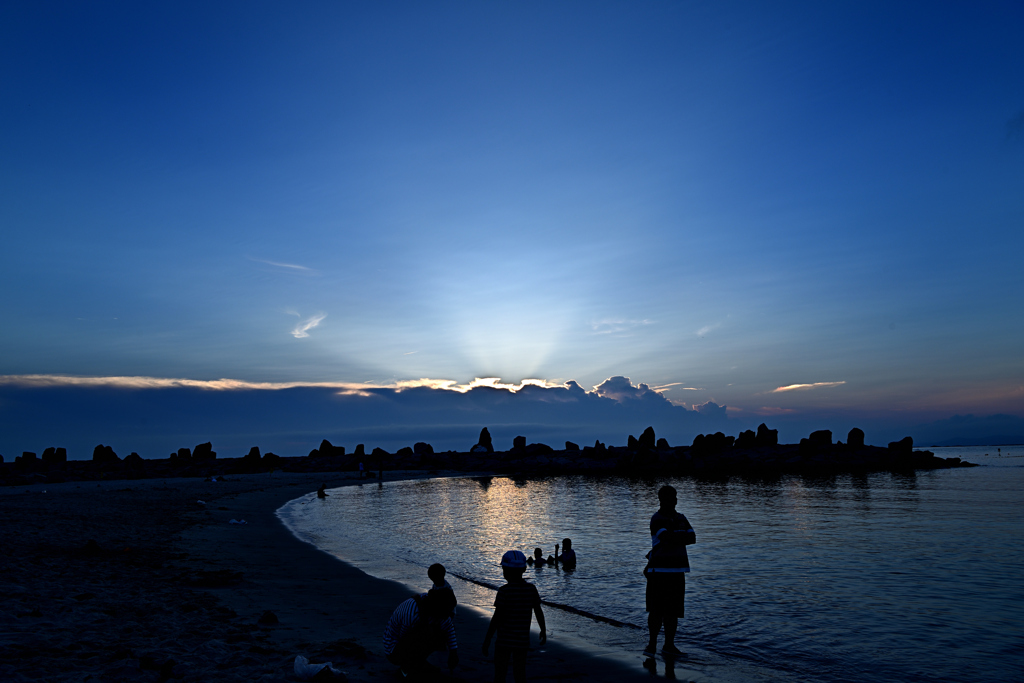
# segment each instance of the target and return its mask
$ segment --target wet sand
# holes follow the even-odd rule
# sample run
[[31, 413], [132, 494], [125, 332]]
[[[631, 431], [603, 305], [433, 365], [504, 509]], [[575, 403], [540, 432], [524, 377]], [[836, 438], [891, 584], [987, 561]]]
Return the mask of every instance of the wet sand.
[[[405, 586], [373, 577], [294, 538], [274, 514], [278, 507], [327, 483], [328, 488], [357, 483], [354, 474], [271, 474], [240, 475], [218, 483], [192, 479], [87, 482], [0, 488], [0, 681], [293, 681], [296, 654], [315, 662], [331, 661], [353, 681], [402, 681], [399, 671], [384, 659], [380, 636], [393, 608], [413, 593]], [[652, 678], [636, 658], [553, 642], [529, 653], [529, 680], [625, 681]], [[487, 618], [468, 609], [460, 609], [456, 619], [461, 665], [443, 681], [490, 681], [493, 676], [493, 661], [480, 653]], [[681, 680], [708, 680], [707, 673], [676, 666], [675, 677]], [[443, 654], [434, 654], [436, 663], [443, 664]], [[229, 524], [243, 518], [246, 525]]]

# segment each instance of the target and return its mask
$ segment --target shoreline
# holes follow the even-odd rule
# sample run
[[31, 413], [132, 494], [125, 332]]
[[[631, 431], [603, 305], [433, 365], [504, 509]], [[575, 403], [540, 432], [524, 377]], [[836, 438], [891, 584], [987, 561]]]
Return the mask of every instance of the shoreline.
[[[5, 597], [0, 622], [0, 678], [12, 681], [68, 680], [139, 681], [267, 681], [298, 680], [292, 667], [297, 654], [317, 663], [330, 661], [353, 681], [401, 680], [398, 670], [383, 657], [381, 635], [390, 613], [413, 592], [400, 583], [376, 578], [296, 538], [275, 514], [282, 505], [327, 483], [328, 489], [360, 482], [353, 473], [285, 473], [234, 475], [223, 481], [178, 478], [73, 482], [0, 488], [4, 524], [0, 528], [0, 593]], [[651, 678], [638, 658], [555, 640], [530, 652], [527, 669], [529, 679], [616, 681]], [[453, 675], [440, 680], [485, 681], [493, 678], [493, 660], [479, 652], [488, 618], [466, 608], [456, 615], [460, 662]], [[693, 681], [730, 678], [724, 670], [711, 675], [681, 661], [674, 669], [677, 677]], [[463, 475], [455, 472], [407, 472], [400, 479]], [[266, 611], [275, 614], [277, 624], [260, 623]], [[246, 525], [230, 524], [231, 519], [246, 519]]]

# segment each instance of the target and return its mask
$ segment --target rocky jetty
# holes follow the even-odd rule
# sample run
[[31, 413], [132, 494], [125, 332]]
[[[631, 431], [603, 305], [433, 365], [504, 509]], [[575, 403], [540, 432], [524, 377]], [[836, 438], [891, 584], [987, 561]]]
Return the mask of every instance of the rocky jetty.
[[277, 470], [291, 472], [341, 472], [358, 470], [361, 462], [368, 472], [422, 470], [537, 474], [584, 474], [704, 476], [758, 476], [788, 474], [833, 474], [846, 472], [905, 471], [975, 466], [955, 458], [941, 458], [926, 450], [914, 450], [911, 436], [883, 447], [865, 445], [863, 430], [851, 429], [845, 442], [834, 442], [830, 430], [815, 431], [795, 444], [778, 444], [778, 432], [761, 423], [756, 432], [748, 429], [735, 437], [721, 432], [697, 435], [691, 444], [672, 446], [649, 427], [637, 438], [629, 434], [625, 447], [607, 446], [599, 441], [589, 447], [567, 442], [563, 451], [541, 443], [528, 443], [525, 436], [515, 436], [510, 451], [494, 451], [487, 428], [482, 429], [480, 441], [468, 452], [435, 452], [432, 446], [421, 441], [392, 453], [376, 446], [368, 456], [362, 443], [351, 454], [325, 440], [305, 457], [284, 457], [252, 447], [245, 455], [218, 458], [209, 441], [191, 449], [183, 447], [165, 459], [144, 459], [134, 452], [122, 459], [108, 446], [97, 445], [91, 460], [68, 460], [65, 448], [46, 448], [41, 459], [33, 452], [25, 452], [13, 462], [0, 461], [0, 485], [107, 479], [132, 479], [178, 477], [215, 477]]

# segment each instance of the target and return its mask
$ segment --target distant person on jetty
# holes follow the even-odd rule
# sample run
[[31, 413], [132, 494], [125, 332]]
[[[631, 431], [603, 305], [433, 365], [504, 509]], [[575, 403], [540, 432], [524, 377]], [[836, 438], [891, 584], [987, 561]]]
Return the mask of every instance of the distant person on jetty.
[[329, 496], [326, 492], [326, 484], [322, 483], [321, 487], [318, 489], [317, 494], [318, 498], [325, 498]]
[[555, 564], [562, 563], [563, 568], [567, 570], [571, 570], [576, 568], [577, 560], [576, 554], [572, 547], [572, 542], [570, 538], [564, 538], [562, 542], [562, 551], [559, 555], [559, 547], [556, 543], [555, 550]]
[[644, 571], [647, 580], [646, 595], [646, 608], [649, 614], [648, 623], [650, 634], [649, 642], [643, 653], [653, 656], [656, 652], [658, 634], [663, 624], [665, 631], [665, 642], [662, 653], [668, 656], [682, 654], [674, 643], [679, 618], [684, 616], [685, 576], [689, 569], [686, 545], [696, 543], [695, 532], [684, 515], [676, 511], [677, 493], [674, 487], [665, 485], [658, 492], [660, 508], [651, 518], [650, 526], [652, 549], [647, 555], [648, 563]]
[[553, 562], [554, 558], [552, 557], [547, 561], [543, 556], [543, 552], [541, 548], [537, 547], [534, 552], [534, 556], [526, 559], [527, 564], [537, 567], [543, 566], [550, 561]]
[[393, 613], [386, 626], [383, 637], [384, 652], [389, 662], [400, 667], [403, 676], [436, 674], [436, 668], [426, 660], [433, 651], [448, 650], [447, 665], [451, 671], [459, 662], [455, 629], [450, 615], [454, 606], [454, 594], [443, 591], [432, 590], [425, 594], [415, 596], [401, 603]]
[[443, 591], [450, 593], [453, 606], [451, 612], [451, 616], [455, 617], [457, 601], [452, 586], [445, 580], [446, 572], [446, 568], [441, 563], [434, 563], [428, 569], [428, 577], [432, 582], [432, 590]]
[[507, 583], [499, 588], [494, 603], [495, 610], [488, 627], [482, 648], [483, 654], [487, 655], [492, 637], [497, 633], [494, 656], [495, 672], [494, 683], [505, 683], [510, 659], [512, 664], [514, 683], [522, 683], [526, 680], [525, 671], [526, 657], [530, 642], [531, 609], [536, 616], [540, 632], [538, 644], [542, 646], [546, 643], [546, 626], [537, 587], [523, 579], [527, 559], [521, 551], [511, 550], [502, 555], [501, 566]]

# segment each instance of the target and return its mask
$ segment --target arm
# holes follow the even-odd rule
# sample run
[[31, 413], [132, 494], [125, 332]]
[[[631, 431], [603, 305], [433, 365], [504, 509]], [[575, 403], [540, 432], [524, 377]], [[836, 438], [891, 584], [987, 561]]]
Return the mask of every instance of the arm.
[[495, 611], [491, 618], [485, 637], [482, 648], [482, 651], [485, 656], [488, 654], [489, 646], [492, 638], [496, 631], [498, 623], [500, 608], [496, 607]]
[[441, 626], [446, 635], [448, 654], [447, 664], [450, 670], [454, 669], [457, 665], [459, 661], [457, 650], [458, 648], [454, 624], [450, 616], [442, 622]]
[[547, 640], [546, 631], [546, 624], [541, 606], [539, 603], [534, 606], [534, 611], [540, 631], [539, 636], [539, 645], [544, 646]]

